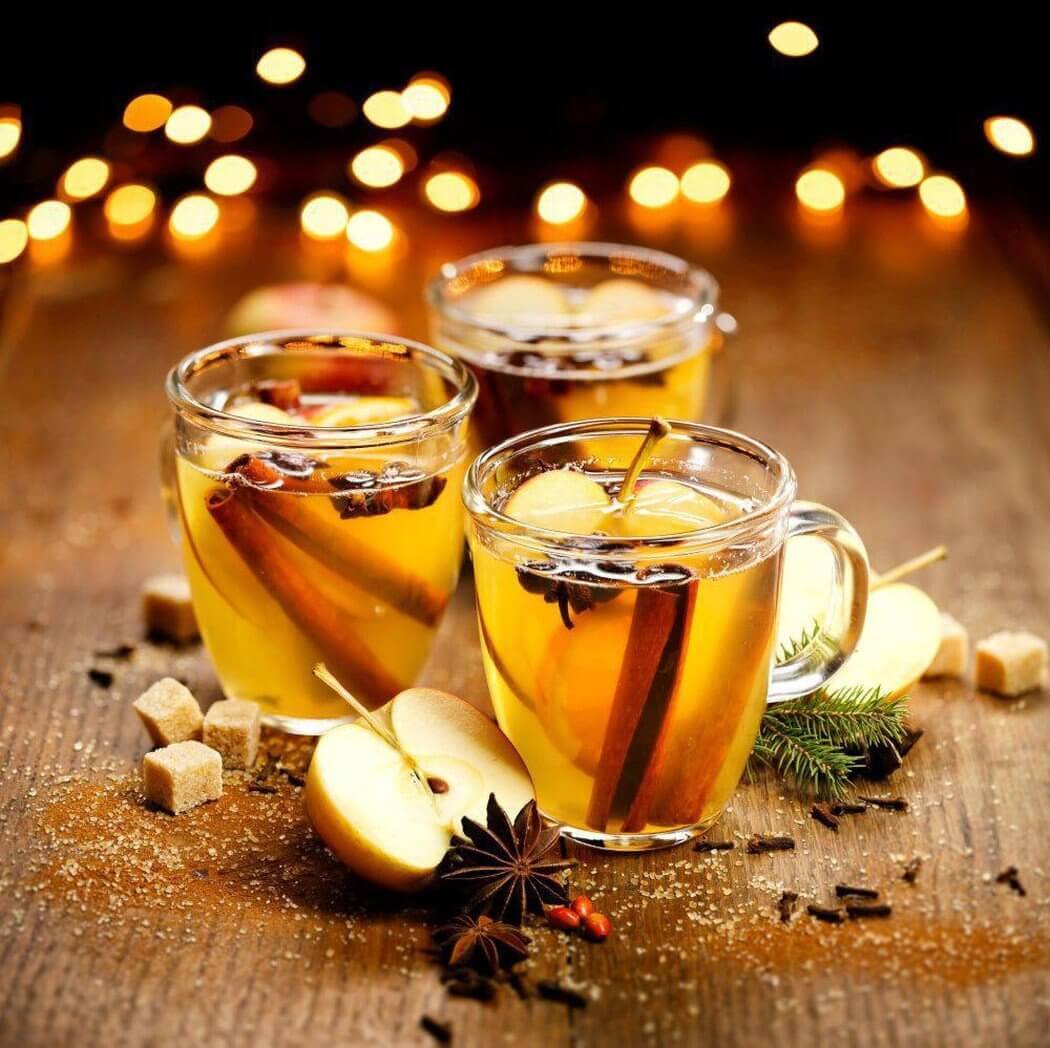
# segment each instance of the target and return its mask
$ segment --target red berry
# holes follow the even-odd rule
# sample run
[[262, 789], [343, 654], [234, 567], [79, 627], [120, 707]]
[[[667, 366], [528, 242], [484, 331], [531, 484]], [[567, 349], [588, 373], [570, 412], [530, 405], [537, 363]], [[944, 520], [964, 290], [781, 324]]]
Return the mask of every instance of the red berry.
[[585, 919], [594, 912], [594, 907], [592, 901], [586, 895], [581, 895], [574, 898], [571, 903], [571, 908], [581, 919]]
[[601, 942], [607, 939], [613, 929], [610, 919], [603, 914], [591, 912], [583, 921], [582, 929], [585, 936], [593, 942]]
[[547, 919], [552, 927], [566, 931], [572, 931], [579, 928], [581, 921], [579, 914], [569, 907], [563, 906], [556, 906], [547, 911]]

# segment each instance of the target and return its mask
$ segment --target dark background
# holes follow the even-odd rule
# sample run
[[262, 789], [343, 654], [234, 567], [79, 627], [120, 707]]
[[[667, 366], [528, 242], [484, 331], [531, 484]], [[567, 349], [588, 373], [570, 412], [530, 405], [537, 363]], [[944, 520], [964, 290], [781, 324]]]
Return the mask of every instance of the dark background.
[[[301, 14], [297, 24], [271, 25], [256, 12], [185, 7], [140, 8], [127, 16], [79, 19], [58, 12], [14, 16], [0, 33], [0, 102], [22, 105], [24, 132], [21, 154], [0, 173], [0, 208], [21, 206], [49, 193], [56, 177], [74, 156], [101, 150], [130, 97], [151, 89], [210, 108], [230, 102], [246, 106], [257, 119], [252, 135], [236, 148], [273, 157], [278, 165], [270, 187], [278, 199], [321, 184], [345, 165], [346, 149], [386, 136], [359, 117], [347, 128], [332, 131], [315, 125], [306, 114], [306, 101], [319, 90], [342, 89], [359, 103], [375, 89], [400, 87], [422, 69], [438, 70], [450, 80], [454, 96], [448, 116], [436, 127], [405, 129], [423, 156], [456, 149], [486, 175], [485, 202], [518, 206], [549, 176], [580, 176], [593, 196], [621, 186], [632, 166], [651, 158], [655, 137], [678, 130], [700, 135], [722, 157], [763, 156], [794, 171], [824, 147], [847, 145], [866, 155], [898, 143], [924, 151], [932, 166], [957, 177], [972, 198], [1007, 198], [1045, 214], [1045, 165], [1039, 156], [1017, 160], [989, 147], [981, 128], [983, 118], [1000, 113], [1022, 117], [1041, 141], [1046, 91], [1046, 36], [1035, 17], [944, 9], [934, 17], [898, 7], [833, 16], [791, 12], [727, 17], [643, 3], [634, 8], [605, 5], [587, 12], [556, 7], [451, 7], [428, 20], [407, 5], [383, 20], [332, 6]], [[150, 135], [156, 179], [165, 190], [199, 185], [202, 156], [226, 150], [213, 142], [189, 149], [170, 146]], [[280, 43], [302, 49], [308, 63], [305, 77], [286, 89], [264, 85], [253, 70], [260, 53]], [[794, 60], [775, 53], [766, 39], [770, 27], [785, 19], [803, 20], [817, 31], [821, 46], [810, 56]]]

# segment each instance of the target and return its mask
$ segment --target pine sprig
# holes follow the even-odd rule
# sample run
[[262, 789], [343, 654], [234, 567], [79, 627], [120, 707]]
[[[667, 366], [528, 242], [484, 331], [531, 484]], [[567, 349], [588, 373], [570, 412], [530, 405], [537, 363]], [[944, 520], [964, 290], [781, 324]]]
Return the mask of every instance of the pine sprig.
[[862, 762], [861, 758], [848, 753], [842, 748], [804, 731], [786, 730], [781, 726], [763, 721], [752, 755], [752, 759], [768, 766], [781, 775], [792, 779], [805, 792], [836, 799], [846, 796], [849, 790], [849, 776]]

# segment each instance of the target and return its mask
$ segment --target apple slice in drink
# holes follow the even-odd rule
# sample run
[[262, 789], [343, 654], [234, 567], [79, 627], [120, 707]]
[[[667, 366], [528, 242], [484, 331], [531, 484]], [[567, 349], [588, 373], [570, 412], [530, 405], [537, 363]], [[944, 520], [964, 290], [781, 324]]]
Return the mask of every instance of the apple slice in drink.
[[374, 425], [395, 420], [419, 413], [419, 407], [414, 399], [407, 397], [385, 396], [361, 396], [335, 402], [307, 410], [303, 416], [310, 426], [323, 427], [344, 427]]
[[655, 319], [667, 313], [668, 307], [661, 295], [642, 282], [628, 278], [615, 278], [601, 282], [590, 289], [580, 302], [578, 310], [581, 319], [593, 324], [622, 323]]
[[590, 535], [599, 530], [608, 517], [612, 503], [605, 489], [593, 479], [574, 469], [562, 468], [538, 474], [528, 479], [517, 488], [505, 504], [504, 511], [507, 515], [527, 525], [579, 535]]
[[473, 313], [482, 317], [509, 322], [531, 320], [557, 320], [570, 314], [570, 305], [561, 287], [555, 283], [541, 277], [521, 274], [504, 277], [473, 292], [465, 302]]
[[433, 877], [465, 815], [484, 823], [487, 799], [491, 792], [512, 818], [534, 795], [531, 779], [514, 748], [493, 722], [463, 699], [434, 689], [410, 688], [373, 713], [379, 731], [364, 719], [329, 730], [319, 741], [308, 772], [305, 792], [306, 814], [326, 845], [356, 874], [383, 887], [402, 893], [422, 889]]

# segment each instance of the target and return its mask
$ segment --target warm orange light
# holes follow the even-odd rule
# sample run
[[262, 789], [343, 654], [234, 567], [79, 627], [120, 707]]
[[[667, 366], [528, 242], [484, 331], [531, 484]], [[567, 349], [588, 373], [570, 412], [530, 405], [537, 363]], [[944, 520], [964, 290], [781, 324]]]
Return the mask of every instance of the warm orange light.
[[173, 236], [179, 239], [194, 240], [207, 236], [217, 225], [220, 215], [219, 205], [211, 198], [202, 194], [191, 194], [184, 197], [176, 203], [169, 217], [169, 228]]
[[211, 127], [211, 116], [202, 108], [195, 105], [183, 105], [175, 109], [168, 118], [165, 124], [165, 134], [172, 141], [178, 144], [187, 145], [199, 142], [207, 135]]
[[332, 194], [320, 193], [303, 202], [300, 212], [300, 224], [304, 233], [314, 239], [323, 240], [332, 239], [342, 236], [346, 231], [349, 218], [349, 210], [342, 199]]
[[918, 191], [922, 205], [932, 215], [943, 218], [956, 218], [964, 214], [967, 208], [965, 193], [957, 181], [946, 175], [931, 175], [923, 180]]
[[383, 188], [393, 185], [400, 180], [405, 170], [403, 161], [397, 150], [385, 145], [376, 145], [364, 149], [355, 155], [350, 164], [351, 175], [363, 185], [375, 188]]
[[0, 264], [12, 262], [22, 254], [28, 242], [28, 233], [26, 225], [23, 221], [16, 219], [0, 220]]
[[339, 128], [347, 126], [353, 121], [357, 108], [352, 99], [343, 92], [335, 91], [326, 91], [313, 96], [308, 103], [308, 112], [312, 119], [323, 126], [331, 128]]
[[0, 109], [0, 161], [14, 153], [20, 142], [22, 134], [22, 124], [16, 109], [13, 114], [6, 113], [4, 109]]
[[542, 190], [536, 201], [536, 212], [544, 222], [557, 225], [569, 223], [578, 218], [587, 206], [587, 197], [581, 188], [573, 183], [564, 181], [552, 183]]
[[884, 185], [895, 188], [904, 188], [917, 185], [924, 179], [925, 167], [922, 157], [911, 149], [904, 147], [891, 147], [879, 153], [872, 162], [873, 170], [876, 176]]
[[354, 213], [350, 218], [346, 228], [346, 235], [351, 244], [366, 252], [380, 252], [389, 246], [394, 238], [394, 228], [389, 219], [378, 211], [365, 209]]
[[683, 195], [692, 202], [704, 204], [713, 204], [723, 199], [728, 192], [731, 184], [731, 178], [727, 168], [716, 160], [704, 160], [694, 164], [686, 170], [681, 179], [681, 190]]
[[108, 194], [104, 206], [105, 218], [112, 224], [118, 226], [134, 226], [146, 221], [151, 217], [156, 203], [156, 197], [153, 191], [145, 185], [131, 183], [117, 187]]
[[159, 94], [147, 93], [136, 97], [126, 106], [123, 116], [124, 127], [136, 132], [146, 133], [162, 128], [173, 111], [172, 103], [165, 97]]
[[1000, 151], [1010, 155], [1023, 156], [1033, 154], [1035, 147], [1035, 137], [1029, 126], [1018, 118], [1007, 116], [988, 117], [984, 122], [984, 133], [990, 144]]
[[204, 175], [205, 186], [214, 193], [224, 196], [236, 196], [249, 190], [256, 181], [258, 172], [254, 163], [246, 157], [234, 154], [228, 154], [217, 158], [210, 163]]
[[47, 200], [32, 208], [27, 217], [26, 222], [29, 238], [38, 241], [52, 240], [60, 236], [69, 228], [71, 220], [71, 209], [66, 203], [56, 200]]
[[801, 57], [811, 53], [819, 46], [819, 40], [815, 32], [806, 24], [794, 21], [789, 21], [778, 24], [770, 31], [768, 38], [770, 43], [777, 52], [789, 57]]
[[837, 174], [825, 169], [813, 168], [802, 173], [797, 180], [795, 188], [798, 200], [807, 209], [818, 212], [830, 212], [841, 208], [845, 198], [845, 186]]
[[401, 98], [405, 108], [415, 120], [425, 123], [437, 121], [445, 114], [449, 106], [450, 94], [445, 84], [435, 78], [425, 77], [417, 77], [401, 92]]
[[383, 90], [375, 93], [365, 100], [362, 106], [362, 111], [367, 119], [376, 126], [387, 129], [399, 128], [409, 123], [412, 118], [411, 112], [407, 109], [400, 93], [392, 90]]
[[480, 190], [473, 178], [462, 172], [446, 171], [433, 174], [425, 182], [424, 193], [429, 203], [438, 210], [449, 212], [462, 212], [475, 207], [480, 200]]
[[296, 50], [284, 47], [279, 47], [267, 51], [258, 61], [256, 71], [260, 78], [271, 84], [281, 86], [293, 83], [302, 75], [306, 67], [306, 62], [303, 56]]
[[96, 157], [87, 157], [76, 161], [67, 169], [60, 180], [59, 187], [61, 193], [68, 198], [74, 200], [81, 200], [89, 198], [102, 191], [109, 180], [111, 172], [110, 165], [103, 159]]
[[235, 105], [226, 105], [220, 107], [212, 113], [211, 137], [216, 141], [223, 143], [229, 143], [240, 140], [250, 132], [253, 126], [253, 119], [250, 113], [242, 107]]
[[642, 169], [633, 176], [629, 185], [629, 196], [639, 205], [653, 209], [665, 207], [674, 201], [678, 195], [680, 187], [678, 178], [669, 169], [659, 166], [650, 166]]

